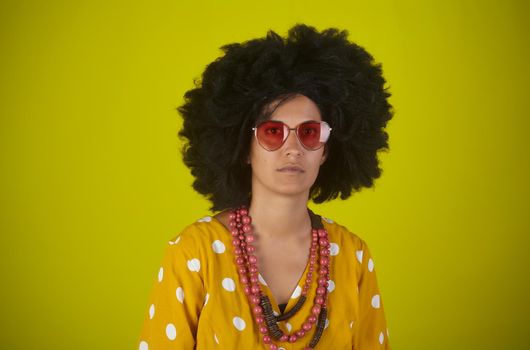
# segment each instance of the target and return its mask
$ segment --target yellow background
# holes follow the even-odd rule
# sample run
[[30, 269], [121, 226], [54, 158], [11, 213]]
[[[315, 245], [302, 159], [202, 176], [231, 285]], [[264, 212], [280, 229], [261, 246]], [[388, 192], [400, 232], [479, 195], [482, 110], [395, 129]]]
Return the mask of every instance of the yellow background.
[[530, 319], [529, 286], [529, 115], [529, 6], [527, 1], [275, 1], [255, 2], [228, 0], [215, 2], [157, 1], [9, 1], [0, 3], [1, 123], [0, 127], [1, 181], [1, 349], [136, 349], [140, 327], [147, 310], [147, 299], [167, 242], [186, 225], [208, 213], [209, 203], [191, 190], [191, 175], [181, 162], [177, 134], [181, 121], [175, 109], [207, 63], [218, 57], [220, 45], [265, 35], [270, 28], [282, 35], [299, 21], [322, 29], [333, 26], [350, 30], [350, 38], [369, 50], [383, 65], [396, 113], [389, 125], [391, 151], [380, 155], [384, 172], [373, 190], [365, 190], [346, 200], [311, 208], [345, 225], [368, 242], [374, 257], [388, 321], [391, 345], [396, 349], [527, 349]]

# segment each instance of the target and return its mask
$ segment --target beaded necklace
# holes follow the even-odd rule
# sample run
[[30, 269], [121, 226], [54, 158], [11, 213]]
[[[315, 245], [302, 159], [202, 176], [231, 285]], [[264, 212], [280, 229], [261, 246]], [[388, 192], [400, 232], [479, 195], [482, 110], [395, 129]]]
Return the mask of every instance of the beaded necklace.
[[[318, 217], [308, 209], [312, 224], [311, 238], [312, 238], [309, 256], [309, 269], [301, 295], [294, 307], [290, 310], [277, 316], [273, 315], [273, 309], [269, 299], [261, 290], [258, 277], [257, 258], [254, 254], [256, 248], [252, 245], [254, 239], [250, 216], [247, 208], [243, 206], [229, 213], [229, 226], [232, 236], [232, 241], [236, 258], [237, 268], [244, 291], [247, 296], [257, 325], [262, 336], [263, 342], [268, 345], [270, 350], [277, 350], [278, 346], [272, 340], [294, 343], [298, 341], [316, 325], [316, 330], [306, 349], [313, 349], [317, 344], [323, 332], [327, 315], [327, 301], [330, 259], [329, 242], [327, 232], [323, 227]], [[285, 334], [278, 326], [278, 322], [286, 320], [296, 314], [303, 307], [315, 270], [318, 274], [316, 293], [310, 315], [306, 319], [301, 328], [289, 334]], [[318, 270], [314, 268], [317, 261], [319, 265]], [[317, 258], [317, 252], [321, 253], [318, 260]]]

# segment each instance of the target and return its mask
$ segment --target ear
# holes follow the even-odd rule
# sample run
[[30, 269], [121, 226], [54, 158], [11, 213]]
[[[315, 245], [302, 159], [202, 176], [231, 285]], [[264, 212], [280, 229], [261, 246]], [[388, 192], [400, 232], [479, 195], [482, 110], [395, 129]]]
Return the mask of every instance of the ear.
[[324, 147], [324, 151], [321, 159], [320, 164], [321, 165], [325, 162], [328, 156], [328, 150], [327, 143]]

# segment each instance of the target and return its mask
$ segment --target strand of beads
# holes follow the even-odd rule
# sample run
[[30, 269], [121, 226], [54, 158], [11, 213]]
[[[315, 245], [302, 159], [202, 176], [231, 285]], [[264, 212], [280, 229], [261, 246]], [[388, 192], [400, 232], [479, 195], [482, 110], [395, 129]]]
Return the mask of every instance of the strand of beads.
[[[307, 277], [302, 290], [302, 295], [296, 306], [286, 314], [275, 317], [272, 313], [272, 307], [267, 296], [262, 294], [258, 279], [257, 257], [253, 254], [256, 250], [252, 244], [254, 240], [252, 233], [251, 219], [246, 208], [242, 207], [230, 213], [229, 218], [229, 225], [233, 239], [234, 250], [236, 257], [237, 268], [243, 288], [249, 300], [255, 321], [263, 338], [263, 342], [269, 345], [269, 349], [274, 350], [279, 349], [272, 341], [271, 336], [275, 339], [283, 342], [287, 341], [294, 343], [311, 330], [312, 326], [318, 322], [316, 331], [307, 349], [313, 349], [318, 342], [324, 329], [327, 312], [326, 306], [327, 292], [329, 277], [329, 243], [326, 229], [312, 229], [312, 239], [309, 260], [310, 265]], [[311, 313], [307, 318], [300, 329], [288, 335], [282, 332], [277, 323], [279, 319], [287, 319], [299, 310], [304, 302], [311, 283], [317, 257], [317, 245], [320, 246], [319, 272], [317, 280], [318, 284]]]

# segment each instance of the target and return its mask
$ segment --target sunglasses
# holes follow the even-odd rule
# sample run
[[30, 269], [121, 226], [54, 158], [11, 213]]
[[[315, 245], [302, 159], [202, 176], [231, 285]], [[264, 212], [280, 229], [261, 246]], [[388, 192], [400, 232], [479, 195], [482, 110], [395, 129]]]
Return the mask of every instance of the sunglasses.
[[295, 130], [298, 140], [305, 149], [312, 151], [320, 149], [328, 140], [332, 129], [325, 121], [308, 121], [300, 123], [294, 128], [289, 128], [289, 126], [280, 121], [269, 120], [261, 123], [252, 129], [260, 146], [269, 151], [274, 151], [282, 147], [289, 135], [291, 130]]

